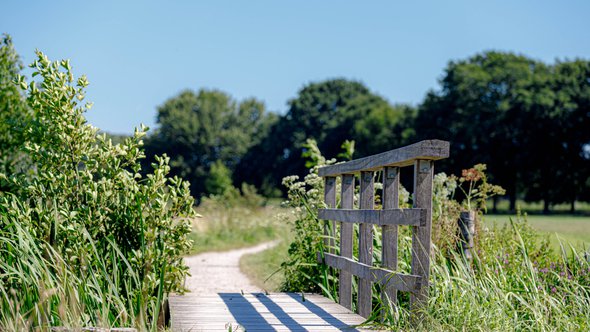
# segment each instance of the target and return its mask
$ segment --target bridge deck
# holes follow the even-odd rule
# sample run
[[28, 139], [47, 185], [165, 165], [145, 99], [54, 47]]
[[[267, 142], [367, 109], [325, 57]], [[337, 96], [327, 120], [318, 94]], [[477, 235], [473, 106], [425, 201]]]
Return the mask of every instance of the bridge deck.
[[169, 299], [171, 326], [173, 331], [183, 332], [216, 331], [366, 331], [369, 330], [353, 327], [364, 322], [363, 318], [340, 305], [322, 296], [313, 294], [281, 293], [274, 293], [267, 295], [263, 293], [216, 293], [212, 294], [200, 294], [174, 295]]

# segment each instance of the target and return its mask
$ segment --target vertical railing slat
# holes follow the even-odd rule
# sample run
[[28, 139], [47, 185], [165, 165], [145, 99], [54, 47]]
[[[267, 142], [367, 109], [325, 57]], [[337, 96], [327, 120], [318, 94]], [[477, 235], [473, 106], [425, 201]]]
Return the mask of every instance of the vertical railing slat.
[[[397, 225], [393, 225], [389, 226], [383, 226], [382, 231], [382, 257], [383, 267], [395, 271], [397, 270], [398, 262], [398, 229]], [[399, 175], [400, 169], [397, 167], [385, 167], [383, 173], [383, 209], [395, 209], [399, 208]], [[397, 302], [397, 290], [393, 287], [386, 287], [384, 292], [382, 292], [382, 300], [384, 304], [388, 304], [395, 305]]]
[[425, 209], [426, 214], [422, 226], [412, 226], [412, 274], [420, 276], [421, 280], [419, 287], [410, 295], [410, 306], [415, 315], [415, 319], [420, 319], [420, 310], [427, 304], [428, 294], [428, 285], [430, 265], [431, 234], [432, 210], [433, 161], [428, 160], [416, 160], [414, 164], [414, 189], [413, 204], [415, 208], [420, 208]]
[[[325, 203], [328, 208], [335, 208], [336, 204], [336, 177], [326, 177], [325, 180], [324, 199]], [[336, 230], [334, 221], [325, 221], [324, 226], [324, 244], [330, 253], [335, 253], [335, 249], [334, 238]]]
[[[341, 305], [351, 310], [352, 308], [352, 277], [351, 273], [345, 270], [341, 270], [339, 276], [339, 301]], [[341, 197], [341, 209], [353, 209], [354, 199], [355, 177], [351, 174], [345, 174], [342, 176]], [[353, 248], [353, 223], [341, 223], [340, 256], [350, 258], [352, 258]]]
[[[372, 266], [373, 237], [371, 224], [361, 223], [359, 229], [359, 262]], [[374, 209], [374, 175], [372, 171], [362, 171], [360, 178], [360, 209]], [[369, 317], [372, 310], [372, 284], [369, 280], [359, 279], [358, 306], [358, 314], [364, 317]]]

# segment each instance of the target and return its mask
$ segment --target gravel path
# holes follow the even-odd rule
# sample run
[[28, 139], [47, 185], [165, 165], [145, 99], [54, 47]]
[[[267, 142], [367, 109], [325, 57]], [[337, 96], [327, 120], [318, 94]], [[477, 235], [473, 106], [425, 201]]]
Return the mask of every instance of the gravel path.
[[187, 257], [184, 259], [190, 270], [191, 276], [187, 277], [185, 285], [193, 294], [209, 294], [223, 292], [261, 292], [262, 290], [253, 285], [247, 277], [240, 271], [239, 264], [240, 259], [243, 255], [257, 253], [273, 247], [278, 244], [279, 240], [261, 243], [257, 246], [222, 252], [209, 252]]

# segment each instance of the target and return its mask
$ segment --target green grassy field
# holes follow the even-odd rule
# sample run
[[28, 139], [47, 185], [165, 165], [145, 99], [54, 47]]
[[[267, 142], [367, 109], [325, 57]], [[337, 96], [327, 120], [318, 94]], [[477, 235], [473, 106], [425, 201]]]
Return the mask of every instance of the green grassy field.
[[[590, 248], [590, 216], [572, 215], [527, 215], [527, 220], [533, 228], [549, 235], [554, 248], [559, 248], [559, 242], [571, 244], [577, 248]], [[484, 215], [484, 224], [491, 227], [495, 222], [499, 227], [509, 222], [509, 219], [515, 217], [510, 215]]]
[[277, 239], [289, 228], [278, 216], [285, 211], [279, 205], [274, 203], [263, 207], [224, 206], [214, 202], [209, 202], [200, 206], [196, 211], [203, 216], [194, 220], [193, 225], [193, 230], [188, 237], [194, 242], [190, 254], [196, 254], [209, 251], [222, 251], [251, 246], [266, 241]]
[[[543, 202], [525, 202], [519, 199], [516, 203], [517, 208], [524, 213], [533, 214], [542, 214], [543, 210]], [[575, 202], [575, 214], [590, 216], [590, 203], [584, 202]], [[558, 204], [550, 206], [550, 211], [553, 213], [570, 214], [570, 209], [571, 207], [569, 203], [565, 203], [563, 204]], [[506, 215], [514, 214], [509, 211], [509, 201], [504, 199], [498, 201], [497, 209], [499, 214], [508, 214]], [[493, 206], [492, 202], [490, 199], [487, 203], [487, 210], [491, 213]]]
[[287, 252], [290, 242], [284, 237], [281, 242], [275, 247], [261, 253], [245, 255], [240, 261], [240, 270], [245, 273], [255, 285], [270, 292], [279, 290], [281, 285], [284, 281], [284, 276], [280, 268], [281, 263], [285, 261], [287, 257]]

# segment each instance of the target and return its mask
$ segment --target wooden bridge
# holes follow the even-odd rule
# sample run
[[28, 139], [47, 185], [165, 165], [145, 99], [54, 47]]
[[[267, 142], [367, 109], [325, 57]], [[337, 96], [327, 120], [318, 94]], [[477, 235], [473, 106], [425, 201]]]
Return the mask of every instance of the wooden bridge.
[[[319, 173], [325, 180], [325, 202], [328, 209], [320, 209], [319, 218], [325, 220], [325, 246], [329, 252], [318, 253], [318, 261], [339, 271], [339, 303], [315, 294], [279, 293], [270, 294], [233, 292], [202, 294], [175, 295], [170, 297], [170, 318], [172, 331], [328, 331], [332, 330], [359, 331], [368, 330], [358, 327], [374, 310], [372, 300], [372, 283], [379, 283], [384, 291], [381, 295], [383, 301], [393, 306], [397, 304], [397, 291], [410, 292], [411, 308], [418, 309], [427, 302], [431, 243], [433, 161], [449, 157], [449, 142], [435, 140], [428, 140], [372, 156], [320, 168]], [[397, 273], [398, 226], [408, 226], [412, 228], [412, 251], [411, 274]], [[400, 209], [398, 204], [400, 168], [413, 165], [413, 209]], [[382, 266], [373, 266], [373, 227], [382, 227]], [[374, 210], [375, 193], [374, 184], [376, 172], [381, 172], [382, 184], [382, 209]], [[359, 224], [359, 252], [354, 255], [359, 257], [359, 261], [353, 260], [353, 226], [355, 222]], [[356, 309], [358, 313], [352, 311], [352, 276], [359, 278]], [[358, 208], [354, 206], [355, 183], [360, 181], [359, 190], [360, 195]], [[339, 206], [337, 206], [337, 183], [341, 189]]]

